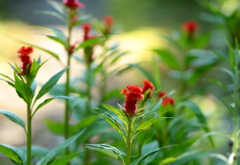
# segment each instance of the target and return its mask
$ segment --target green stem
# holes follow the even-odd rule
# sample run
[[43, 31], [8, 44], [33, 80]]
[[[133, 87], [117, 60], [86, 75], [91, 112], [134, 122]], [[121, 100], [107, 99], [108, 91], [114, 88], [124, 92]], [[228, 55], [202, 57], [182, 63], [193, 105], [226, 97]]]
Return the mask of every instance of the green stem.
[[[69, 112], [70, 114], [69, 109], [69, 100], [67, 99], [65, 99], [65, 107], [64, 122], [64, 134], [65, 140], [69, 138]], [[69, 96], [70, 76], [70, 68], [68, 68], [68, 70], [66, 72], [66, 77], [65, 92], [65, 96]], [[67, 65], [68, 66], [70, 66], [70, 56], [68, 56]], [[67, 156], [69, 153], [69, 148], [67, 147], [65, 152]]]
[[91, 80], [92, 75], [91, 70], [91, 64], [88, 64], [87, 67], [87, 83], [86, 81], [87, 85], [86, 83], [87, 87], [87, 93], [86, 91], [87, 96], [86, 109], [85, 116], [89, 116], [91, 109], [91, 98], [92, 100], [91, 93], [91, 84], [92, 78]]
[[[92, 100], [91, 95], [91, 80], [92, 82], [91, 77], [92, 77], [91, 72], [91, 64], [87, 64], [87, 82], [86, 80], [87, 89], [86, 93], [87, 97], [86, 106], [85, 117], [89, 116], [91, 111], [91, 98]], [[91, 151], [87, 151], [85, 157], [85, 161], [84, 165], [90, 165], [91, 161], [92, 154]], [[90, 143], [90, 140], [89, 139], [85, 142], [84, 147], [85, 145], [85, 144]]]
[[27, 165], [31, 165], [31, 153], [32, 137], [32, 126], [31, 124], [32, 120], [31, 111], [31, 106], [28, 102], [27, 107]]
[[[71, 24], [71, 13], [69, 13], [68, 33], [67, 48], [68, 49], [66, 49], [68, 53], [67, 56], [67, 66], [69, 67], [66, 72], [66, 76], [65, 91], [65, 96], [69, 96], [70, 88], [70, 69], [69, 65], [70, 67], [71, 56], [70, 52], [67, 50], [70, 48], [71, 44], [71, 35], [72, 31]], [[69, 100], [67, 99], [65, 99], [65, 106], [64, 123], [64, 136], [65, 140], [69, 138], [69, 118], [70, 114], [69, 116], [70, 111], [69, 108]], [[69, 147], [66, 147], [65, 152], [66, 155], [70, 154], [69, 153]]]
[[131, 134], [132, 130], [132, 116], [129, 116], [128, 119], [128, 124], [127, 137], [126, 142], [127, 140], [126, 145], [126, 165], [130, 165], [131, 148], [132, 138], [132, 132]]

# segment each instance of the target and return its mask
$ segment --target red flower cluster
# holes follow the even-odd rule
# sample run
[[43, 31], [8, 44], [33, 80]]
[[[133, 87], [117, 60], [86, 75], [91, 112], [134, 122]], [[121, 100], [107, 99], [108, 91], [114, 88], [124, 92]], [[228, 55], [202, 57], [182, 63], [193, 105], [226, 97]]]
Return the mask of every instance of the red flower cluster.
[[91, 39], [96, 37], [94, 36], [90, 36], [89, 31], [90, 33], [91, 27], [92, 26], [88, 23], [86, 23], [82, 25], [84, 35], [83, 33], [83, 41], [85, 41]]
[[112, 28], [112, 26], [114, 22], [113, 18], [110, 16], [105, 16], [103, 19], [103, 21], [106, 27], [104, 28], [106, 28], [105, 31], [106, 34], [109, 34]]
[[78, 0], [64, 0], [63, 3], [63, 4], [72, 9], [81, 8], [85, 6], [83, 3], [78, 2]]
[[170, 105], [174, 105], [175, 102], [174, 99], [173, 99], [170, 97], [164, 97], [166, 94], [165, 92], [160, 92], [159, 94], [159, 98], [162, 98], [162, 96], [163, 98], [164, 96], [162, 104], [165, 108], [166, 107], [170, 104]]
[[143, 89], [142, 87], [143, 93], [144, 93], [150, 89], [150, 90], [154, 90], [155, 88], [152, 82], [151, 82], [147, 80], [143, 80], [144, 85]]
[[26, 69], [28, 65], [29, 69], [30, 69], [30, 68], [32, 64], [32, 59], [31, 61], [30, 55], [33, 51], [33, 48], [31, 47], [27, 47], [23, 46], [16, 52], [21, 55], [18, 56], [22, 63], [21, 70], [21, 72], [17, 74], [19, 74], [23, 75], [27, 74], [26, 71], [27, 73]]
[[132, 85], [128, 85], [126, 90], [126, 88], [124, 88], [121, 92], [121, 94], [124, 94], [126, 99], [126, 103], [124, 105], [124, 109], [127, 113], [131, 115], [135, 115], [137, 112], [137, 102], [139, 102], [144, 99], [143, 91], [141, 87], [134, 85], [136, 86]]
[[188, 21], [182, 24], [184, 25], [182, 25], [183, 29], [190, 35], [188, 36], [193, 36], [193, 35], [197, 29], [198, 28], [198, 24], [194, 21]]

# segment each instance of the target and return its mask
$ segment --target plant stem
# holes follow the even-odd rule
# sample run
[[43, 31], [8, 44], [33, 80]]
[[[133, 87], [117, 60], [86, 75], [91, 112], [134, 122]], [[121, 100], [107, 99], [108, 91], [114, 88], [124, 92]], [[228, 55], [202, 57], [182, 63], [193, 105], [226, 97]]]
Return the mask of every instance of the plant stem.
[[234, 153], [233, 161], [233, 165], [237, 165], [238, 147], [239, 149], [238, 138], [239, 138], [238, 133], [238, 125], [239, 121], [238, 117], [239, 105], [239, 73], [238, 66], [239, 60], [238, 53], [236, 53], [235, 58], [235, 64], [233, 69], [234, 75], [234, 85], [235, 87], [233, 96], [234, 104], [234, 117], [233, 115], [234, 125], [233, 140], [233, 155]]
[[[65, 96], [69, 96], [70, 88], [70, 69], [69, 65], [70, 67], [71, 56], [70, 52], [68, 50], [71, 46], [71, 35], [72, 31], [71, 24], [71, 12], [69, 13], [68, 28], [68, 32], [67, 49], [67, 53], [68, 51], [67, 58], [67, 66], [69, 67], [66, 72], [66, 76], [65, 91]], [[65, 99], [65, 106], [64, 123], [64, 136], [65, 140], [69, 138], [69, 112], [70, 114], [69, 109], [69, 100], [67, 99]], [[66, 147], [65, 154], [68, 155], [69, 153], [69, 147]]]
[[[65, 127], [64, 134], [65, 140], [68, 139], [69, 135], [69, 100], [67, 99], [65, 99], [65, 107], [64, 122], [64, 129]], [[69, 89], [70, 73], [70, 68], [68, 68], [68, 70], [66, 72], [66, 77], [65, 92], [65, 96], [69, 96]], [[68, 66], [70, 66], [70, 56], [68, 56], [67, 65]], [[67, 146], [65, 153], [66, 151], [66, 155], [70, 154], [69, 153], [69, 149]]]
[[31, 112], [31, 106], [28, 102], [27, 105], [27, 165], [31, 165], [31, 153], [32, 137], [32, 127], [31, 123], [32, 119]]
[[87, 85], [86, 83], [87, 87], [87, 91], [86, 92], [87, 96], [86, 109], [85, 116], [89, 116], [91, 109], [91, 84], [92, 78], [91, 80], [92, 75], [91, 70], [91, 64], [87, 64], [87, 83], [86, 81]]
[[[92, 82], [91, 77], [92, 77], [91, 72], [91, 64], [87, 64], [87, 82], [86, 80], [87, 89], [86, 93], [87, 97], [86, 106], [85, 117], [89, 116], [91, 111], [91, 80]], [[91, 161], [91, 157], [92, 157], [91, 151], [87, 151], [85, 157], [85, 161], [84, 165], [90, 165]], [[90, 142], [89, 138], [85, 143], [84, 146], [88, 143], [90, 143]]]
[[127, 137], [126, 142], [127, 140], [126, 145], [126, 165], [130, 165], [131, 148], [132, 138], [131, 131], [132, 133], [132, 116], [128, 116], [128, 124]]

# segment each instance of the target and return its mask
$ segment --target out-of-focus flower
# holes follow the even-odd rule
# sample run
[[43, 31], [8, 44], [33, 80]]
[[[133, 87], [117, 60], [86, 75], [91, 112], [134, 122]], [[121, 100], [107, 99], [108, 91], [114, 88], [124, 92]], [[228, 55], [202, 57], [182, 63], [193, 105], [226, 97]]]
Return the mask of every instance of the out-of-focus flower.
[[163, 98], [164, 96], [162, 104], [165, 108], [166, 107], [169, 105], [174, 105], [175, 102], [173, 98], [169, 97], [164, 97], [166, 95], [166, 93], [164, 92], [160, 92], [159, 94], [159, 98], [162, 98], [162, 96]]
[[111, 32], [112, 28], [112, 26], [114, 22], [113, 18], [110, 16], [105, 16], [103, 19], [103, 21], [105, 25], [105, 33], [108, 34]]
[[126, 88], [124, 88], [121, 92], [121, 94], [124, 94], [126, 99], [126, 101], [124, 105], [124, 110], [130, 115], [135, 115], [137, 112], [137, 102], [139, 102], [144, 99], [143, 90], [139, 86], [135, 85], [128, 85], [126, 90]]
[[147, 90], [151, 89], [149, 90], [154, 90], [155, 88], [152, 82], [151, 82], [147, 80], [143, 80], [144, 85], [142, 89], [143, 91], [144, 94]]
[[63, 3], [64, 4], [68, 7], [72, 9], [81, 8], [85, 6], [83, 3], [78, 2], [78, 0], [64, 0]]
[[194, 21], [186, 21], [188, 22], [184, 22], [182, 25], [183, 30], [184, 30], [190, 35], [188, 36], [193, 36], [195, 32], [198, 28], [198, 24]]
[[[25, 75], [28, 74], [29, 71], [32, 64], [32, 61], [30, 55], [33, 51], [33, 48], [31, 47], [27, 47], [23, 46], [16, 52], [21, 55], [18, 55], [18, 56], [22, 63], [21, 68], [21, 72], [17, 74]], [[27, 69], [28, 66], [28, 71]]]
[[90, 34], [91, 26], [89, 23], [84, 23], [82, 26], [84, 35], [83, 33], [83, 41], [89, 40], [90, 39], [95, 38], [95, 36], [91, 36]]

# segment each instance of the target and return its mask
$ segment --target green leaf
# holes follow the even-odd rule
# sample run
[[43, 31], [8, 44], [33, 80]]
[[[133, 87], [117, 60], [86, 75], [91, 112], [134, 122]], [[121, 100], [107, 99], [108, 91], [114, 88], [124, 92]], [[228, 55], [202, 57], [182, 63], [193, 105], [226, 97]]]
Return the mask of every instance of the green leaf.
[[78, 155], [84, 152], [76, 152], [78, 153], [73, 153], [66, 156], [64, 156], [53, 161], [50, 165], [65, 165], [66, 164], [72, 159]]
[[65, 21], [64, 17], [57, 13], [53, 11], [35, 11], [35, 13], [49, 15], [55, 17], [64, 22], [65, 22]]
[[58, 2], [54, 1], [47, 1], [50, 5], [51, 6], [57, 11], [61, 14], [64, 15], [65, 15], [65, 8], [63, 4], [63, 3]]
[[7, 80], [0, 78], [0, 80], [3, 80], [4, 81], [14, 88], [15, 88], [15, 84]]
[[213, 95], [214, 98], [218, 101], [222, 103], [228, 110], [234, 114], [234, 110], [230, 105], [220, 98], [221, 97], [215, 96]]
[[43, 85], [38, 94], [36, 97], [35, 102], [39, 99], [45, 94], [51, 90], [61, 77], [63, 74], [68, 68], [68, 67], [64, 69], [53, 76]]
[[86, 146], [88, 149], [95, 150], [107, 150], [107, 151], [109, 150], [116, 154], [120, 159], [124, 165], [125, 165], [124, 159], [122, 153], [116, 148], [110, 145], [106, 144], [86, 144]]
[[225, 61], [228, 61], [228, 59], [223, 55], [217, 52], [213, 52], [214, 54], [220, 58]]
[[130, 164], [133, 165], [137, 165], [142, 161], [148, 157], [156, 153], [157, 152], [158, 152], [163, 149], [175, 146], [177, 145], [169, 145], [167, 146], [163, 146], [165, 147], [158, 148], [142, 156], [136, 160], [132, 163]]
[[81, 48], [85, 48], [93, 45], [98, 43], [104, 36], [100, 36], [100, 37], [93, 38], [85, 41], [80, 44], [76, 49], [77, 50]]
[[5, 145], [1, 144], [0, 147], [0, 153], [2, 153], [8, 157], [10, 159], [20, 165], [23, 165], [24, 163], [24, 153], [22, 152], [23, 151], [15, 147], [9, 145]]
[[231, 93], [227, 87], [226, 85], [219, 81], [214, 79], [208, 78], [206, 79], [204, 80], [206, 80], [214, 83], [218, 85], [224, 89], [228, 92]]
[[27, 103], [31, 103], [31, 102], [33, 98], [33, 93], [31, 88], [24, 82], [20, 79], [19, 78], [16, 72], [14, 72], [15, 84], [15, 89], [20, 98], [21, 98]]
[[61, 44], [65, 47], [66, 47], [67, 38], [64, 33], [60, 30], [52, 27], [47, 27], [52, 30], [56, 36], [46, 36], [49, 38], [55, 41], [60, 43]]
[[57, 98], [67, 99], [71, 99], [71, 97], [67, 96], [54, 96], [56, 97], [49, 98], [45, 100], [37, 106], [37, 107], [34, 111], [33, 115], [42, 107], [47, 104], [53, 100]]
[[[204, 132], [210, 132], [210, 130], [208, 126], [207, 121], [205, 117], [202, 113], [198, 106], [194, 103], [190, 101], [185, 101], [181, 103], [180, 103], [177, 108], [186, 107], [187, 107], [195, 114], [201, 124], [202, 123], [204, 125], [205, 125], [207, 126], [202, 128], [206, 131]], [[212, 137], [209, 137], [209, 140], [213, 147], [215, 147]]]
[[6, 78], [12, 82], [13, 84], [14, 82], [15, 81], [6, 75], [0, 73], [0, 76], [2, 76]]
[[113, 117], [108, 117], [100, 114], [102, 118], [103, 117], [117, 132], [123, 137], [123, 138], [126, 142], [125, 136], [123, 132], [119, 126], [115, 121], [117, 120], [112, 118]]
[[82, 131], [66, 140], [61, 144], [56, 147], [49, 152], [44, 158], [37, 162], [37, 165], [47, 165], [53, 160], [67, 147], [78, 138], [83, 134], [85, 130]]
[[158, 49], [153, 50], [158, 54], [156, 55], [159, 55], [164, 62], [171, 68], [175, 70], [180, 70], [180, 68], [181, 68], [179, 63], [176, 58], [177, 57], [174, 57], [172, 53], [171, 54], [168, 50]]
[[142, 122], [140, 126], [137, 127], [136, 131], [147, 129], [149, 127], [154, 123], [161, 120], [168, 118], [169, 117], [155, 117], [147, 121]]
[[25, 123], [24, 122], [20, 117], [13, 113], [2, 109], [0, 109], [0, 114], [2, 114], [10, 120], [14, 122], [15, 123], [16, 123], [25, 129]]
[[[95, 115], [92, 115], [94, 116], [90, 116], [85, 118], [81, 120], [76, 124], [74, 125], [70, 125], [69, 128], [69, 133], [70, 135], [74, 135], [75, 133], [80, 132], [78, 131], [89, 126], [93, 123], [94, 123], [97, 117], [99, 116]], [[44, 121], [50, 131], [55, 134], [62, 135], [64, 134], [64, 127], [65, 127], [63, 122], [54, 121], [49, 119], [44, 119]]]
[[130, 67], [135, 68], [140, 71], [143, 75], [147, 77], [147, 78], [150, 82], [154, 82], [154, 78], [152, 77], [150, 73], [143, 68], [138, 65], [140, 64], [129, 64]]

